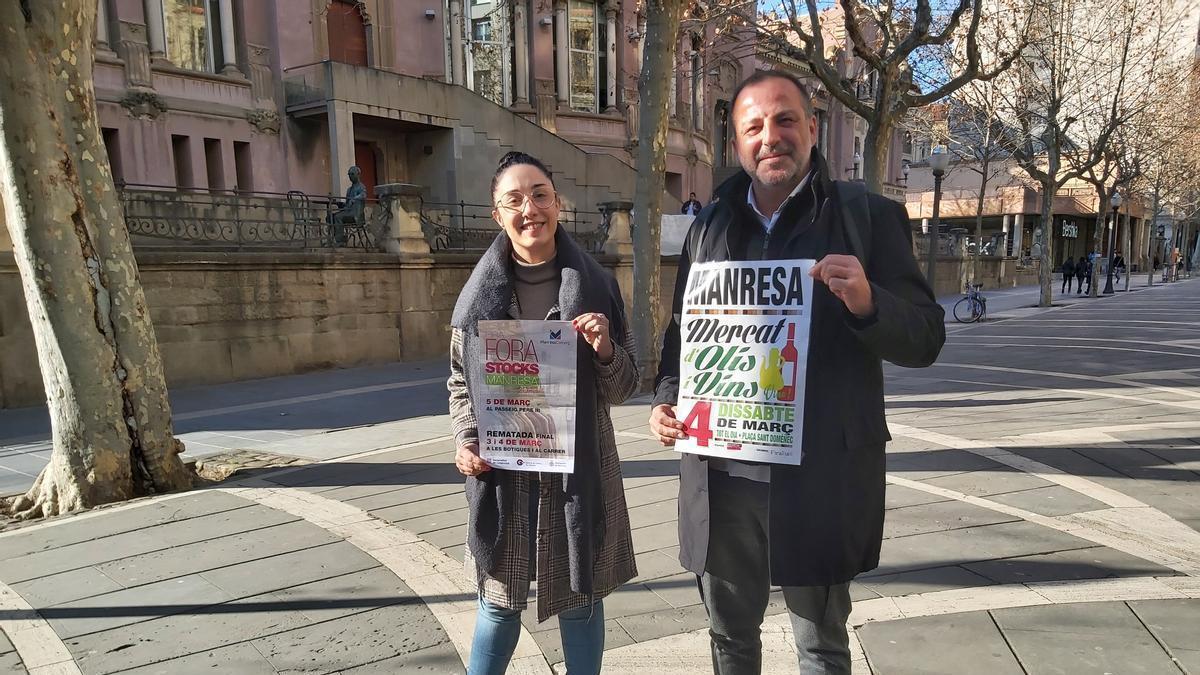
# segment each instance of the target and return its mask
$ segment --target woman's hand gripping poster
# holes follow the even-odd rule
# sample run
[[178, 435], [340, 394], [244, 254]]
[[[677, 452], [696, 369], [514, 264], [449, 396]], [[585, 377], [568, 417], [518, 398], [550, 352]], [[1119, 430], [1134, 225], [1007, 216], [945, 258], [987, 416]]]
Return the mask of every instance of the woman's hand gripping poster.
[[812, 280], [808, 273], [815, 263], [812, 259], [702, 263], [691, 266], [682, 308], [680, 390], [676, 415], [687, 427], [687, 437], [675, 443], [678, 451], [750, 461], [797, 465], [801, 464], [806, 368], [810, 333]]
[[577, 352], [577, 334], [570, 321], [506, 321], [479, 321], [480, 341], [483, 345], [485, 404], [477, 413], [480, 442], [480, 457], [494, 468], [511, 470], [572, 473], [574, 466], [576, 418]]

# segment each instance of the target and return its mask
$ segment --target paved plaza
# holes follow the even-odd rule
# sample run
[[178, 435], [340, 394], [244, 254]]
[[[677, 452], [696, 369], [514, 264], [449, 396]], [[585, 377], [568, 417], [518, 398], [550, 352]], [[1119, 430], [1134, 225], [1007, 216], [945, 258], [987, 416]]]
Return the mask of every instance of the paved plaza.
[[[888, 447], [887, 521], [880, 568], [853, 582], [852, 645], [855, 673], [1200, 673], [1200, 327], [1200, 281], [1145, 288], [1143, 277], [1129, 291], [1098, 299], [1064, 297], [1053, 309], [1035, 309], [1036, 289], [1016, 289], [992, 294], [989, 322], [947, 325], [948, 341], [937, 364], [926, 370], [887, 367], [888, 420], [894, 440]], [[245, 471], [208, 489], [153, 498], [0, 532], [0, 673], [463, 673], [474, 619], [474, 599], [462, 569], [467, 514], [446, 417], [445, 364], [441, 361], [338, 371], [174, 391], [177, 430], [194, 459], [227, 462], [273, 456], [291, 467]], [[646, 398], [613, 410], [640, 576], [606, 600], [606, 673], [711, 673], [705, 615], [694, 581], [677, 563], [677, 456], [648, 437]], [[0, 410], [0, 495], [28, 486], [48, 456], [44, 410]], [[556, 620], [538, 624], [529, 611], [511, 673], [564, 672]], [[797, 673], [789, 626], [777, 593], [764, 626], [764, 673]]]

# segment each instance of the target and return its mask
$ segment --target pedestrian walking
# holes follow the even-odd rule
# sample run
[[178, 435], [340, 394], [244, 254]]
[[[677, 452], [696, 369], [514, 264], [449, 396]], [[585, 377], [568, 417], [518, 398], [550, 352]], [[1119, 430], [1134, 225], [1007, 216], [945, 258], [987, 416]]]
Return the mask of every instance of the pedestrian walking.
[[1089, 289], [1090, 287], [1090, 265], [1086, 257], [1081, 255], [1076, 265], [1077, 290], [1077, 294], [1082, 294], [1085, 280], [1089, 280]]
[[1072, 281], [1075, 274], [1075, 264], [1073, 258], [1069, 256], [1064, 261], [1061, 266], [1062, 280], [1062, 287], [1059, 293], [1069, 293], [1071, 289]]
[[1114, 278], [1116, 283], [1120, 283], [1122, 275], [1126, 272], [1126, 265], [1125, 260], [1118, 250], [1115, 254], [1113, 261]]
[[693, 262], [815, 258], [813, 295], [803, 305], [811, 314], [803, 436], [803, 459], [800, 465], [750, 463], [686, 453], [680, 459], [679, 534], [681, 565], [695, 574], [709, 619], [714, 672], [722, 675], [758, 673], [762, 666], [760, 630], [772, 585], [782, 586], [803, 673], [850, 673], [846, 620], [850, 610], [849, 580], [878, 565], [884, 518], [884, 444], [890, 438], [884, 416], [881, 359], [912, 368], [933, 363], [944, 341], [944, 314], [913, 258], [907, 216], [902, 206], [851, 183], [835, 182], [815, 144], [816, 124], [808, 89], [791, 74], [767, 70], [751, 76], [738, 87], [733, 98], [734, 143], [743, 171], [723, 183], [709, 209], [692, 225], [680, 257], [670, 324], [666, 331], [649, 426], [657, 439], [668, 447], [687, 434], [687, 426], [674, 415], [679, 391], [682, 297]]
[[[632, 395], [639, 383], [634, 344], [616, 280], [557, 226], [561, 206], [550, 172], [539, 159], [514, 151], [502, 159], [492, 181], [493, 217], [503, 230], [475, 267], [459, 296], [452, 318], [449, 390], [452, 425], [457, 444], [455, 464], [466, 479], [465, 489], [469, 510], [465, 566], [480, 595], [468, 675], [497, 675], [505, 672], [517, 642], [531, 581], [535, 579], [538, 622], [558, 616], [567, 671], [590, 675], [600, 672], [604, 643], [603, 598], [637, 574], [620, 467], [609, 409]], [[480, 458], [476, 411], [481, 409], [484, 372], [477, 322], [492, 319], [554, 320], [571, 319], [578, 334], [577, 385], [574, 473], [566, 474], [495, 470]]]

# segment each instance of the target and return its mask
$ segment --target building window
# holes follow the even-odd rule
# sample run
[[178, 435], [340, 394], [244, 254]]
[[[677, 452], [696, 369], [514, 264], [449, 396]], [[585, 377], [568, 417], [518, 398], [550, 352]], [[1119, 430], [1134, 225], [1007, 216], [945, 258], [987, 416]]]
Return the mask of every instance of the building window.
[[501, 31], [509, 23], [503, 13], [503, 7], [499, 6], [485, 17], [471, 19], [471, 39], [468, 51], [469, 61], [468, 84], [469, 88], [499, 105], [506, 105], [506, 81], [505, 74], [508, 69], [505, 57], [505, 36]]
[[569, 72], [570, 106], [573, 110], [587, 112], [598, 112], [599, 96], [599, 70], [600, 34], [595, 3], [585, 0], [572, 0], [569, 4], [569, 49], [568, 58]]
[[235, 190], [242, 192], [253, 192], [252, 161], [250, 146], [249, 142], [244, 142], [234, 141], [234, 149], [235, 168], [236, 176], [236, 183]]
[[190, 141], [189, 137], [182, 135], [172, 135], [171, 140], [176, 186], [181, 189], [189, 189], [194, 187]]
[[220, 139], [205, 138], [203, 143], [204, 149], [209, 192], [220, 192], [225, 190], [224, 159], [222, 147]]
[[693, 36], [691, 41], [690, 62], [691, 81], [690, 85], [691, 91], [691, 124], [694, 131], [703, 130], [703, 111], [704, 103], [703, 90], [704, 86], [703, 71], [703, 65], [701, 55], [702, 39], [698, 36]]
[[176, 67], [203, 72], [216, 72], [222, 47], [218, 7], [218, 0], [163, 0], [163, 15], [167, 46], [167, 57]]
[[102, 128], [102, 138], [105, 146], [108, 159], [114, 184], [120, 186], [124, 181], [124, 176], [118, 129], [112, 128]]

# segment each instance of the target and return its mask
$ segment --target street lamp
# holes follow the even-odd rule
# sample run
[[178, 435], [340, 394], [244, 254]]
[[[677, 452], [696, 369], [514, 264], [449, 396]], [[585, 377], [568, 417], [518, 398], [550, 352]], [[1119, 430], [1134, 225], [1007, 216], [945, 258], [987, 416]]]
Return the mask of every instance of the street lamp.
[[1114, 294], [1113, 281], [1113, 267], [1115, 240], [1115, 235], [1118, 212], [1123, 200], [1119, 192], [1114, 191], [1110, 202], [1113, 212], [1113, 216], [1110, 228], [1108, 244], [1107, 267], [1107, 271], [1106, 284], [1102, 294], [1109, 295]]
[[857, 174], [860, 166], [863, 160], [862, 154], [856, 151], [852, 159], [853, 163], [852, 168], [846, 169], [846, 173], [851, 174], [851, 179], [857, 179]]
[[939, 212], [943, 177], [949, 165], [950, 156], [941, 145], [934, 149], [928, 160], [934, 177], [934, 197], [931, 222], [928, 233], [927, 272], [927, 280], [931, 289], [936, 295], [935, 280], [936, 259], [938, 244], [938, 236], [940, 227]]

